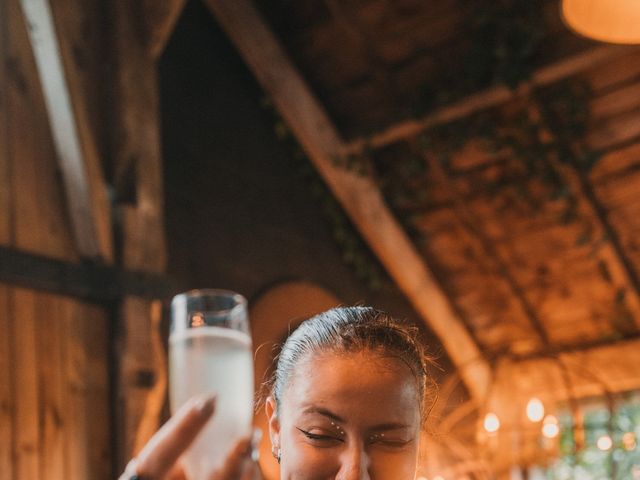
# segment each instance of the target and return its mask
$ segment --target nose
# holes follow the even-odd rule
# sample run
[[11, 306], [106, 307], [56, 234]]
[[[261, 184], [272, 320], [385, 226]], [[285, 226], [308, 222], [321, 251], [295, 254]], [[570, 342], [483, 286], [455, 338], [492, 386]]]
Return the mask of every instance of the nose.
[[337, 476], [336, 475], [335, 480], [370, 480], [369, 471], [370, 462], [368, 454], [363, 445], [352, 444], [345, 449], [340, 457], [340, 469]]

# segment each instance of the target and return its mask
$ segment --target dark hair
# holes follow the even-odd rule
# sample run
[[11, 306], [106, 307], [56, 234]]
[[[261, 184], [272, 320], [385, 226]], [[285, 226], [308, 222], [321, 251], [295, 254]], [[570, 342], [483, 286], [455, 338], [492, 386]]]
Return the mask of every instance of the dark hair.
[[388, 314], [370, 307], [354, 306], [356, 307], [338, 307], [319, 314], [303, 322], [287, 339], [281, 349], [275, 370], [269, 383], [270, 392], [279, 408], [282, 396], [297, 365], [308, 355], [322, 353], [351, 353], [367, 351], [397, 358], [404, 362], [411, 370], [417, 382], [421, 415], [424, 420], [436, 394], [435, 385], [428, 371], [428, 367], [433, 364], [432, 358], [428, 357], [423, 346], [418, 337], [418, 329], [398, 321]]

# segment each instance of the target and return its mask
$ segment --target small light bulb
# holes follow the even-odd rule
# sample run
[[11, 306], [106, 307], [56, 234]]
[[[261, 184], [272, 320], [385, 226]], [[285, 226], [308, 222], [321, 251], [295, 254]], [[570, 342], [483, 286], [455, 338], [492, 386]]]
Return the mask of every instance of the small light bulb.
[[634, 451], [637, 445], [636, 435], [632, 432], [627, 432], [622, 436], [622, 441], [624, 449], [628, 451]]
[[603, 435], [597, 439], [597, 443], [596, 444], [599, 449], [603, 451], [605, 451], [610, 450], [613, 444], [611, 437], [607, 435]]
[[490, 412], [485, 415], [484, 421], [483, 425], [485, 430], [489, 433], [494, 433], [498, 431], [500, 427], [500, 421], [498, 417], [495, 413]]
[[533, 422], [538, 422], [542, 420], [544, 416], [545, 411], [544, 406], [539, 399], [534, 397], [530, 399], [526, 407], [526, 414], [529, 420]]
[[551, 439], [557, 437], [559, 433], [559, 428], [558, 424], [554, 423], [545, 423], [542, 428], [542, 432], [545, 437]]

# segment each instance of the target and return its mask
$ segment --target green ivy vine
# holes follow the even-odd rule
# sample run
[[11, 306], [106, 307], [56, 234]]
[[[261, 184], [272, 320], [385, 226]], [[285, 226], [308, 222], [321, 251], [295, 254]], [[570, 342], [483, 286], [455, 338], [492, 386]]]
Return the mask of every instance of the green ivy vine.
[[[568, 165], [587, 173], [598, 161], [600, 155], [587, 149], [582, 140], [589, 121], [588, 102], [589, 91], [583, 83], [568, 81], [551, 87], [535, 90], [526, 98], [519, 98], [518, 108], [506, 115], [502, 107], [480, 113], [421, 133], [416, 139], [421, 151], [398, 158], [388, 169], [375, 160], [379, 153], [366, 148], [362, 153], [334, 159], [336, 165], [375, 178], [409, 234], [418, 237], [412, 212], [429, 209], [428, 168], [425, 155], [435, 156], [445, 169], [449, 168], [452, 156], [471, 139], [479, 141], [488, 152], [509, 151], [509, 155], [520, 163], [524, 173], [517, 178], [503, 176], [485, 185], [487, 194], [501, 193], [505, 208], [521, 207], [535, 210], [547, 201], [563, 204], [557, 220], [561, 224], [580, 222], [582, 227], [576, 241], [577, 245], [597, 244], [601, 240], [593, 238], [593, 229], [588, 220], [580, 217], [577, 199], [555, 167], [554, 162]], [[444, 66], [442, 76], [424, 86], [415, 104], [415, 114], [419, 115], [493, 85], [505, 85], [514, 89], [530, 78], [549, 30], [545, 16], [546, 0], [458, 0], [467, 20], [466, 55], [448, 71]], [[269, 102], [264, 105], [273, 113], [274, 133], [285, 145], [330, 222], [334, 238], [341, 250], [344, 261], [353, 268], [357, 276], [373, 289], [378, 289], [385, 277], [384, 270], [364, 243], [291, 134], [283, 120], [277, 115]], [[545, 186], [543, 194], [530, 188], [532, 179]]]
[[[275, 135], [283, 146], [292, 165], [319, 205], [330, 226], [333, 239], [340, 250], [343, 262], [352, 269], [356, 277], [361, 281], [372, 291], [378, 291], [388, 278], [383, 267], [365, 243], [333, 195], [325, 184], [282, 118], [278, 115], [269, 99], [264, 98], [261, 105], [272, 115]], [[333, 160], [344, 168], [364, 174], [365, 165], [359, 156], [342, 158]]]
[[466, 22], [464, 30], [468, 43], [461, 61], [454, 64], [455, 69], [445, 70], [443, 77], [436, 80], [431, 79], [422, 87], [420, 97], [414, 108], [415, 115], [422, 115], [432, 109], [460, 99], [465, 96], [493, 85], [506, 85], [513, 89], [530, 78], [543, 41], [549, 30], [544, 13], [545, 0], [460, 0], [460, 5], [465, 13]]

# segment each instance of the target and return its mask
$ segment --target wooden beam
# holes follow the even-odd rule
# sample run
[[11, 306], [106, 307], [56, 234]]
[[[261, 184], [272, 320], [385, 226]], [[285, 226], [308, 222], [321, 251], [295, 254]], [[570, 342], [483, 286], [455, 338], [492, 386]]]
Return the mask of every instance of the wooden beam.
[[[606, 267], [610, 277], [611, 285], [615, 292], [624, 292], [624, 304], [633, 317], [636, 327], [640, 328], [640, 279], [625, 252], [617, 232], [610, 224], [605, 209], [600, 203], [586, 173], [580, 170], [573, 165], [561, 162], [556, 158], [547, 159], [551, 166], [565, 181], [578, 200], [578, 208], [588, 216], [592, 221], [593, 228], [592, 237], [596, 239], [602, 239], [602, 244], [595, 253]], [[529, 109], [529, 115], [538, 120], [547, 121], [545, 127], [547, 135], [552, 137], [558, 133], [542, 114], [543, 107], [537, 103]], [[561, 138], [561, 142], [570, 140]]]
[[355, 139], [345, 146], [343, 154], [359, 154], [370, 148], [376, 149], [416, 135], [423, 131], [438, 125], [448, 123], [466, 117], [483, 110], [498, 106], [518, 96], [526, 94], [534, 88], [551, 84], [586, 70], [594, 68], [603, 63], [633, 51], [638, 51], [638, 47], [606, 46], [597, 46], [542, 68], [533, 73], [530, 80], [514, 90], [502, 85], [492, 87], [466, 97], [452, 104], [442, 107], [420, 119], [400, 122], [382, 131], [363, 138]]
[[562, 369], [566, 368], [570, 375], [571, 389], [576, 398], [584, 398], [637, 390], [640, 389], [640, 371], [637, 366], [640, 362], [640, 338], [634, 338], [590, 347], [557, 352], [544, 357], [522, 359], [505, 357], [497, 367], [495, 380], [497, 384], [507, 385], [505, 402], [513, 401], [519, 397], [527, 399], [538, 394], [541, 398], [553, 398], [559, 400], [567, 400], [569, 394]]
[[448, 298], [398, 222], [387, 207], [378, 188], [372, 179], [338, 167], [335, 161], [344, 150], [344, 143], [328, 117], [282, 49], [273, 33], [267, 27], [249, 0], [206, 0], [207, 4], [242, 56], [266, 92], [270, 94], [276, 106], [321, 175], [365, 239], [418, 312], [438, 336], [461, 375], [472, 396], [479, 401], [484, 399], [490, 380], [490, 369], [473, 339], [455, 312]]
[[156, 59], [160, 57], [172, 33], [176, 23], [182, 12], [187, 0], [144, 0], [140, 2], [132, 2], [131, 6], [137, 9], [137, 17], [143, 21], [144, 38], [149, 54]]
[[102, 265], [87, 263], [78, 264], [33, 254], [16, 249], [0, 246], [0, 281], [10, 286], [16, 286], [73, 297], [92, 302], [107, 302], [116, 301], [127, 295], [148, 299], [161, 299], [166, 298], [179, 291], [180, 287], [168, 277], [158, 274], [139, 271], [129, 271]]
[[[527, 297], [526, 293], [509, 269], [508, 262], [498, 251], [491, 240], [486, 236], [482, 223], [478, 222], [464, 200], [464, 195], [438, 159], [433, 159], [429, 164], [431, 174], [440, 182], [449, 186], [450, 195], [452, 199], [456, 219], [464, 231], [475, 240], [472, 244], [478, 252], [478, 257], [489, 262], [493, 268], [500, 276], [504, 285], [516, 302], [523, 316], [528, 320], [533, 336], [524, 347], [529, 350], [539, 349], [549, 343], [549, 337], [544, 326], [535, 309]], [[510, 319], [506, 321], [515, 321], [515, 319]]]
[[[158, 85], [156, 58], [150, 53], [148, 44], [140, 38], [137, 18], [131, 14], [132, 4], [129, 0], [115, 0], [109, 3], [113, 17], [112, 42], [114, 62], [114, 129], [112, 141], [113, 160], [117, 171], [134, 171], [135, 204], [119, 205], [123, 249], [122, 260], [124, 268], [156, 273], [164, 272], [166, 265], [166, 249], [164, 229], [163, 182]], [[126, 296], [121, 305], [116, 348], [118, 358], [116, 386], [118, 401], [122, 407], [118, 413], [119, 421], [117, 462], [121, 468], [144, 445], [161, 424], [166, 394], [167, 373], [163, 342], [160, 336], [160, 304]], [[163, 21], [162, 41], [166, 40], [171, 29], [168, 25], [178, 17], [181, 2], [168, 2], [169, 10]], [[140, 385], [140, 372], [146, 372], [147, 385]], [[146, 5], [157, 3], [149, 0]]]
[[577, 196], [581, 208], [593, 222], [594, 228], [592, 234], [594, 239], [602, 239], [602, 244], [597, 250], [596, 254], [605, 265], [610, 276], [610, 280], [614, 291], [624, 293], [624, 303], [633, 317], [636, 327], [640, 329], [640, 279], [631, 262], [627, 257], [617, 232], [610, 224], [605, 209], [600, 203], [586, 174], [574, 167], [555, 160], [551, 162], [553, 166], [566, 180], [570, 188]]
[[49, 0], [20, 0], [42, 87], [51, 130], [65, 187], [68, 208], [77, 247], [81, 256], [108, 262], [113, 260], [110, 207], [96, 147], [87, 122], [85, 108], [76, 89], [75, 73], [72, 68], [65, 68], [62, 46], [56, 31]]

